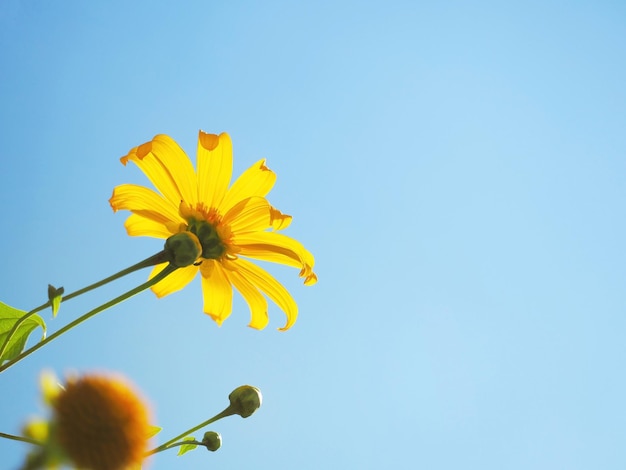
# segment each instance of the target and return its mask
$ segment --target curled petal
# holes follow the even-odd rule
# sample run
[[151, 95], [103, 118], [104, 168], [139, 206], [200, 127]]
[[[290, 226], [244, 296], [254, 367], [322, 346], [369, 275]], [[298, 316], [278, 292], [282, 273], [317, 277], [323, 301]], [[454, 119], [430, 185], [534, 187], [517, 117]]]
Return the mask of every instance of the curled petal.
[[167, 135], [157, 135], [152, 140], [132, 149], [127, 155], [121, 158], [121, 162], [126, 165], [128, 161], [133, 161], [146, 175], [162, 195], [176, 207], [182, 200], [195, 205], [197, 201], [197, 183], [195, 171], [188, 157], [176, 142]]
[[204, 312], [210, 316], [220, 326], [224, 320], [230, 316], [232, 309], [232, 303], [233, 291], [229, 280], [221, 264], [216, 260], [203, 260], [200, 269], [202, 276], [202, 287], [204, 303]]
[[[179, 268], [174, 271], [152, 287], [151, 290], [160, 298], [182, 289], [192, 281], [198, 271], [198, 267], [193, 265], [181, 268]], [[149, 277], [151, 279], [160, 272], [167, 266], [167, 263], [162, 263], [154, 267]]]
[[258, 289], [237, 271], [227, 271], [228, 278], [239, 292], [248, 304], [251, 316], [251, 320], [248, 326], [252, 328], [260, 330], [265, 328], [269, 322], [268, 311], [267, 313], [268, 306], [267, 301], [264, 296], [260, 293]]
[[292, 220], [292, 216], [285, 214], [278, 210], [273, 207], [270, 207], [270, 224], [274, 230], [282, 230], [286, 228], [291, 224]]
[[301, 269], [299, 276], [305, 278], [304, 283], [308, 285], [316, 284], [317, 278], [313, 271], [313, 267], [315, 262], [312, 254], [298, 241], [290, 237], [274, 232], [260, 232], [256, 232], [242, 233], [233, 235], [232, 243], [239, 248], [239, 254], [253, 258], [287, 265]]
[[240, 275], [244, 277], [254, 286], [266, 295], [281, 308], [287, 317], [287, 321], [284, 327], [279, 329], [284, 331], [288, 329], [296, 322], [298, 311], [297, 304], [287, 290], [272, 276], [263, 269], [244, 259], [239, 258], [233, 261], [225, 260], [223, 262], [228, 271], [237, 271]]
[[225, 213], [234, 206], [237, 202], [250, 197], [265, 197], [271, 190], [276, 180], [276, 174], [265, 165], [265, 159], [261, 159], [240, 175], [227, 192], [219, 207], [220, 213]]

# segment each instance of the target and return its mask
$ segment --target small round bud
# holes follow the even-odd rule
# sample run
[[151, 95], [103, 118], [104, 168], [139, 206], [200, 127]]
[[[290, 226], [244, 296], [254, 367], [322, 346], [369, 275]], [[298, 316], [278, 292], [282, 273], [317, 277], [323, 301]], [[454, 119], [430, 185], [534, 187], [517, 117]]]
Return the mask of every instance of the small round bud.
[[185, 267], [194, 263], [202, 253], [202, 247], [196, 235], [187, 231], [185, 232], [181, 232], [171, 236], [166, 241], [164, 248], [170, 256], [170, 262], [177, 267]]
[[262, 394], [258, 388], [248, 385], [244, 385], [235, 389], [229, 396], [231, 410], [236, 414], [239, 414], [241, 417], [246, 418], [253, 414], [261, 405], [262, 401]]
[[222, 439], [220, 434], [216, 432], [212, 431], [207, 431], [204, 435], [202, 442], [208, 450], [213, 452], [219, 449], [221, 446]]

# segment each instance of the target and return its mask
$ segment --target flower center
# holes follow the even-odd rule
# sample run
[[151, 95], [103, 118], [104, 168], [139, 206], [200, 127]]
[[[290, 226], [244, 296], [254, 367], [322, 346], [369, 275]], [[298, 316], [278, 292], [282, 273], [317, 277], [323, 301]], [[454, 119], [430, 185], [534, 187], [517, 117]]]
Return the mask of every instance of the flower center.
[[146, 434], [149, 429], [149, 419], [147, 409], [141, 400], [127, 385], [120, 381], [98, 376], [86, 376], [74, 382], [69, 382], [65, 391], [60, 393], [54, 405], [56, 426], [59, 443], [65, 452], [77, 467], [95, 470], [115, 470], [137, 465], [142, 461], [147, 445]]
[[188, 231], [189, 231], [196, 235], [202, 247], [202, 252], [201, 256], [206, 259], [218, 259], [222, 257], [226, 251], [226, 247], [219, 236], [215, 226], [204, 220], [200, 220], [192, 218], [188, 222]]

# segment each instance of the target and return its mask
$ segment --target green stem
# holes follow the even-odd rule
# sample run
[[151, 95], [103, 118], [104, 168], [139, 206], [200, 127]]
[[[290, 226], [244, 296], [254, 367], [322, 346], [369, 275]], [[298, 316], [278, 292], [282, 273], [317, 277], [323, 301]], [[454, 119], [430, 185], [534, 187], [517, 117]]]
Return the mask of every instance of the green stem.
[[39, 445], [39, 446], [43, 445], [42, 443], [36, 440], [30, 438], [19, 436], [14, 435], [6, 433], [0, 432], [0, 437], [3, 438], [19, 441], [24, 442], [35, 445]]
[[166, 450], [177, 445], [183, 444], [189, 442], [177, 443], [175, 442], [202, 428], [218, 420], [231, 415], [235, 414], [235, 412], [230, 405], [226, 409], [212, 418], [186, 431], [171, 439], [165, 443], [150, 451], [145, 455], [147, 456]]
[[[167, 258], [167, 254], [164, 250], [130, 267], [125, 269], [102, 280], [65, 296], [63, 296], [62, 301], [66, 301], [113, 281], [133, 272], [143, 268], [153, 266], [169, 261]], [[47, 305], [51, 304], [49, 301]]]
[[202, 442], [194, 440], [191, 440], [187, 441], [183, 441], [172, 444], [167, 448], [169, 449], [177, 446], [188, 445], [197, 445], [204, 446], [206, 445]]
[[38, 343], [29, 349], [23, 352], [10, 361], [0, 367], [0, 372], [2, 372], [45, 345], [81, 323], [94, 316], [98, 313], [111, 307], [135, 295], [152, 286], [160, 281], [177, 269], [174, 265], [169, 264], [160, 272], [156, 276], [144, 283], [92, 310], [68, 324], [51, 335], [44, 340]]
[[[79, 290], [62, 297], [61, 302], [66, 301], [113, 281], [142, 268], [156, 265], [167, 261], [167, 255], [165, 251], [162, 251], [136, 264], [102, 280]], [[0, 350], [0, 358], [4, 355], [7, 348], [11, 340], [21, 324], [34, 314], [52, 305], [50, 300], [27, 313], [16, 321], [5, 340]]]

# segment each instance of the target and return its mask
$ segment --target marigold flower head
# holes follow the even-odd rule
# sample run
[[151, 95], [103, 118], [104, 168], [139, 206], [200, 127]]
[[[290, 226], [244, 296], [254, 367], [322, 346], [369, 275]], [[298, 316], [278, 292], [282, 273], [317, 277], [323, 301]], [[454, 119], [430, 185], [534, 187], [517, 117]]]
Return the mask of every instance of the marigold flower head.
[[95, 470], [118, 470], [140, 464], [147, 449], [147, 436], [150, 430], [148, 409], [144, 403], [127, 383], [121, 379], [94, 375], [68, 381], [65, 390], [57, 396], [53, 403], [55, 432], [59, 444], [74, 464], [80, 468]]
[[61, 464], [68, 464], [84, 470], [122, 470], [140, 467], [146, 453], [148, 441], [152, 428], [149, 423], [149, 411], [147, 406], [128, 382], [119, 377], [100, 375], [88, 375], [68, 380], [65, 387], [60, 386], [52, 374], [46, 372], [42, 377], [42, 389], [44, 401], [52, 410], [52, 416], [48, 422], [37, 420], [28, 423], [25, 429], [26, 435], [42, 443], [41, 450], [29, 456], [29, 462], [37, 462], [36, 467], [55, 468]]
[[[132, 212], [124, 224], [130, 236], [148, 236], [166, 239], [181, 232], [192, 232], [200, 242], [201, 252], [195, 263], [178, 269], [151, 288], [160, 297], [184, 288], [200, 271], [204, 302], [203, 310], [220, 325], [230, 314], [232, 309], [233, 287], [245, 298], [251, 313], [250, 327], [261, 329], [268, 324], [266, 295], [286, 313], [287, 321], [283, 331], [292, 326], [297, 318], [297, 305], [288, 291], [272, 276], [246, 258], [279, 263], [298, 268], [306, 286], [313, 284], [318, 280], [313, 271], [314, 257], [301, 243], [276, 231], [286, 228], [291, 223], [291, 217], [272, 207], [265, 197], [273, 187], [276, 177], [262, 159], [250, 167], [229, 187], [232, 174], [232, 144], [228, 134], [213, 135], [200, 131], [197, 150], [197, 172], [183, 150], [167, 135], [157, 135], [152, 140], [132, 149], [121, 161], [125, 166], [130, 160], [143, 171], [159, 192], [137, 185], [126, 184], [115, 187], [110, 203], [114, 210], [128, 210]], [[157, 265], [151, 273], [151, 277], [163, 269], [164, 265]]]

